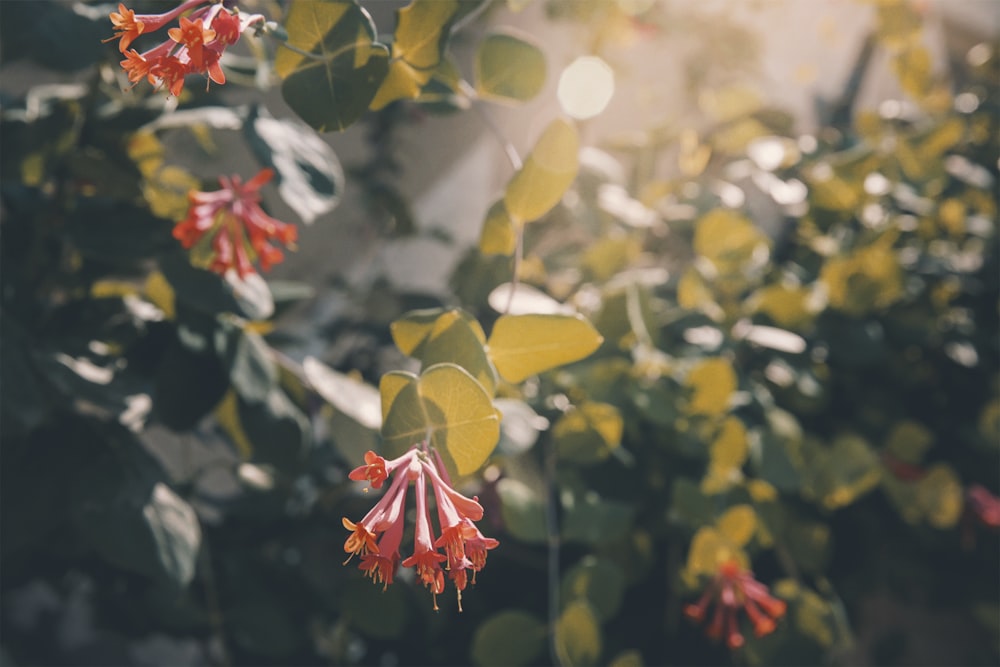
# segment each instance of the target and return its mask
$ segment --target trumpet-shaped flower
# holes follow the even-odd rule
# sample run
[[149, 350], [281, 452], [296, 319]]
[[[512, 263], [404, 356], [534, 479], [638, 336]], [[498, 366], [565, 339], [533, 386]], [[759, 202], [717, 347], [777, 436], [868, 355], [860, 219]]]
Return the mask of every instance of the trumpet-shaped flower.
[[[203, 74], [217, 84], [225, 84], [226, 78], [220, 64], [221, 57], [227, 46], [236, 43], [245, 28], [263, 22], [264, 17], [260, 15], [237, 15], [229, 12], [222, 4], [208, 0], [187, 0], [167, 12], [160, 14], [137, 14], [122, 3], [109, 15], [115, 34], [104, 42], [119, 39], [119, 50], [126, 58], [120, 62], [131, 83], [136, 84], [144, 77], [153, 85], [168, 90], [171, 95], [179, 96], [183, 89], [184, 79], [188, 74]], [[167, 30], [167, 39], [151, 49], [142, 53], [129, 48], [137, 38], [159, 30], [178, 18], [178, 25]]]
[[714, 603], [714, 612], [705, 634], [715, 640], [725, 638], [726, 644], [732, 651], [744, 645], [744, 638], [739, 628], [738, 613], [741, 607], [750, 619], [755, 635], [761, 637], [773, 632], [776, 627], [776, 621], [786, 612], [786, 603], [770, 595], [768, 588], [755, 579], [751, 571], [742, 569], [738, 563], [730, 561], [721, 565], [716, 576], [697, 602], [685, 606], [684, 614], [696, 623], [703, 623]]
[[219, 177], [221, 190], [210, 192], [192, 191], [189, 195], [190, 206], [188, 216], [174, 227], [173, 235], [187, 250], [203, 242], [210, 244], [210, 269], [222, 275], [232, 268], [242, 277], [254, 272], [253, 261], [258, 261], [264, 271], [283, 259], [283, 253], [270, 243], [275, 241], [287, 246], [292, 246], [297, 238], [296, 226], [269, 217], [260, 207], [260, 188], [272, 178], [273, 170], [264, 169], [244, 184], [239, 176]]
[[[365, 464], [351, 471], [349, 479], [369, 482], [373, 488], [380, 488], [388, 478], [393, 480], [383, 497], [362, 520], [356, 523], [344, 518], [344, 526], [352, 532], [345, 543], [345, 552], [361, 554], [361, 569], [375, 581], [387, 586], [392, 582], [398, 566], [415, 568], [418, 580], [430, 590], [437, 611], [437, 595], [445, 591], [446, 575], [453, 583], [458, 595], [458, 605], [461, 612], [461, 596], [469, 582], [468, 572], [472, 570], [473, 584], [477, 573], [485, 565], [486, 551], [499, 545], [497, 540], [484, 537], [473, 522], [483, 518], [483, 509], [477, 499], [464, 496], [452, 487], [440, 458], [424, 446], [411, 448], [404, 456], [388, 461], [371, 451], [365, 454]], [[416, 517], [413, 554], [400, 562], [399, 546], [403, 532], [405, 496], [412, 480], [415, 493]], [[428, 500], [428, 479], [436, 502], [439, 534], [436, 538]]]

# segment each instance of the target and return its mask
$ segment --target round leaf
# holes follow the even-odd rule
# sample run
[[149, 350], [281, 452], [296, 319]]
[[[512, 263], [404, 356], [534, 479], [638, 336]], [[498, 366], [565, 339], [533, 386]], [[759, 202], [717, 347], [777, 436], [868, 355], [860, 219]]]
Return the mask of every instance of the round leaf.
[[389, 396], [383, 392], [383, 407], [388, 404], [389, 408], [383, 427], [383, 436], [392, 453], [397, 454], [426, 439], [439, 451], [450, 473], [460, 476], [473, 473], [486, 461], [498, 442], [500, 415], [494, 407], [489, 394], [467, 371], [454, 364], [441, 363], [427, 369], [414, 381], [400, 384], [398, 376], [391, 380], [388, 389]]
[[624, 421], [618, 409], [610, 404], [594, 402], [586, 402], [568, 411], [557, 421], [553, 428], [553, 436], [560, 458], [580, 463], [595, 463], [606, 459], [620, 444], [624, 428]]
[[546, 128], [523, 166], [514, 176], [507, 186], [504, 197], [504, 204], [515, 225], [540, 219], [558, 203], [574, 180], [578, 170], [579, 137], [574, 125], [565, 120], [557, 119]]
[[737, 387], [737, 379], [734, 369], [728, 360], [720, 358], [709, 358], [702, 361], [689, 371], [685, 383], [693, 391], [687, 408], [690, 413], [708, 415], [720, 415], [727, 411], [731, 397]]
[[582, 599], [587, 601], [600, 620], [606, 621], [614, 617], [620, 608], [624, 592], [625, 577], [620, 567], [609, 561], [589, 556], [565, 574], [562, 584], [562, 595], [564, 600]]
[[514, 610], [505, 610], [491, 617], [478, 627], [472, 641], [472, 657], [475, 664], [485, 667], [517, 666], [531, 663], [544, 650], [546, 631], [544, 624], [532, 614]]
[[509, 382], [518, 383], [537, 373], [586, 358], [598, 348], [604, 339], [583, 316], [558, 315], [504, 315], [498, 319], [489, 338], [487, 352], [501, 377]]
[[313, 357], [306, 357], [303, 362], [303, 371], [310, 384], [327, 402], [365, 427], [375, 430], [381, 427], [380, 396], [378, 390], [364, 382], [335, 371]]
[[561, 664], [577, 666], [593, 665], [598, 663], [601, 652], [601, 630], [597, 619], [589, 604], [584, 601], [578, 600], [568, 604], [556, 622], [555, 633], [555, 645]]
[[545, 57], [541, 49], [524, 38], [508, 32], [497, 32], [488, 35], [480, 42], [475, 61], [475, 82], [477, 93], [483, 97], [516, 102], [521, 102], [529, 100], [539, 93], [545, 83], [546, 75], [546, 66]]

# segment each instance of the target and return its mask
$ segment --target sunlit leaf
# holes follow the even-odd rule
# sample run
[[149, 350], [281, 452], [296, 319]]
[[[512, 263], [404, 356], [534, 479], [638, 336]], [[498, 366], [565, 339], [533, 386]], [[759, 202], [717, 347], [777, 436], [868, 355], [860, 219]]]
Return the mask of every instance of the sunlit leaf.
[[338, 158], [328, 144], [321, 139], [308, 127], [291, 119], [275, 119], [262, 107], [255, 107], [243, 126], [249, 144], [261, 164], [274, 170], [279, 194], [286, 204], [291, 207], [304, 223], [309, 224], [319, 217], [333, 210], [339, 202], [344, 188], [344, 174]]
[[409, 4], [397, 11], [397, 19], [388, 73], [370, 105], [372, 109], [377, 110], [398, 99], [413, 99], [419, 96], [422, 87], [427, 84], [441, 60], [447, 40], [449, 26], [459, 9], [458, 0], [414, 0]]
[[610, 404], [587, 401], [567, 411], [553, 426], [552, 435], [560, 458], [579, 463], [595, 463], [606, 459], [620, 444], [624, 428], [624, 421], [618, 409]]
[[514, 176], [507, 186], [504, 201], [508, 213], [516, 225], [537, 220], [551, 210], [561, 199], [574, 180], [578, 169], [579, 138], [574, 125], [564, 119], [557, 119], [549, 125], [538, 140], [523, 166]]
[[609, 667], [643, 667], [645, 663], [644, 662], [641, 653], [637, 650], [630, 650], [621, 653], [612, 660]]
[[737, 388], [737, 377], [732, 365], [727, 359], [717, 358], [706, 358], [690, 370], [685, 380], [685, 384], [691, 391], [691, 396], [687, 408], [692, 414], [720, 415], [728, 410], [730, 398]]
[[521, 102], [529, 100], [539, 93], [545, 83], [546, 75], [546, 63], [544, 53], [526, 37], [508, 32], [494, 32], [483, 38], [479, 43], [475, 63], [475, 84], [477, 92], [482, 97], [506, 101]]
[[599, 347], [603, 339], [589, 322], [581, 316], [559, 315], [503, 315], [496, 321], [488, 342], [488, 354], [502, 378], [509, 382], [518, 383], [535, 374], [586, 358]]
[[492, 452], [498, 442], [500, 416], [492, 404], [490, 394], [465, 370], [454, 364], [442, 363], [430, 367], [412, 381], [401, 385], [396, 380], [391, 387], [383, 383], [383, 411], [389, 405], [382, 432], [391, 454], [398, 455], [417, 443], [427, 440], [438, 450], [450, 472], [458, 476], [471, 474], [480, 468]]
[[555, 629], [555, 648], [562, 664], [577, 666], [596, 665], [600, 659], [602, 642], [599, 622], [589, 604], [584, 601], [577, 600], [568, 604], [558, 618]]
[[757, 517], [752, 507], [748, 505], [737, 505], [730, 508], [720, 516], [716, 523], [716, 528], [729, 542], [738, 547], [744, 547], [757, 531]]
[[479, 250], [484, 255], [501, 255], [510, 256], [515, 252], [517, 241], [517, 230], [502, 200], [498, 200], [491, 207], [487, 213], [479, 241]]
[[694, 240], [694, 248], [697, 253], [711, 262], [719, 272], [727, 273], [740, 271], [749, 265], [761, 263], [767, 259], [770, 242], [764, 234], [748, 219], [739, 213], [726, 209], [717, 208], [708, 212], [698, 220]]
[[695, 586], [700, 575], [706, 575], [714, 577], [721, 565], [730, 561], [735, 561], [743, 568], [748, 567], [749, 561], [742, 549], [735, 545], [714, 527], [704, 526], [697, 531], [692, 539], [683, 576], [690, 585]]
[[425, 368], [443, 362], [454, 363], [468, 371], [492, 396], [496, 383], [496, 373], [485, 349], [486, 338], [477, 320], [467, 313], [457, 309], [443, 311], [435, 310], [411, 311], [391, 324], [390, 330], [396, 344], [403, 352], [420, 360]]
[[312, 127], [320, 131], [344, 129], [358, 119], [367, 109], [388, 71], [389, 53], [386, 47], [375, 42], [375, 28], [367, 12], [354, 2], [343, 0], [320, 2], [313, 0], [296, 0], [289, 10], [285, 24], [289, 36], [288, 44], [296, 49], [279, 48], [275, 58], [275, 71], [283, 78], [282, 91], [284, 99], [295, 112]]
[[534, 615], [526, 612], [514, 610], [506, 610], [491, 616], [477, 628], [472, 640], [471, 656], [475, 664], [484, 667], [516, 667], [533, 662], [544, 649], [547, 632], [544, 623]]

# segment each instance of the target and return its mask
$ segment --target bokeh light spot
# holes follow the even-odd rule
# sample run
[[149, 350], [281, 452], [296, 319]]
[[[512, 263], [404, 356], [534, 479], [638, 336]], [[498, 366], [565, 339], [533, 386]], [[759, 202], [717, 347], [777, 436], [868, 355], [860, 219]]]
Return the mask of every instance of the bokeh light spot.
[[563, 110], [568, 115], [577, 119], [587, 119], [600, 114], [607, 106], [614, 92], [614, 72], [601, 58], [594, 56], [581, 56], [564, 69], [560, 77], [557, 92], [558, 99]]

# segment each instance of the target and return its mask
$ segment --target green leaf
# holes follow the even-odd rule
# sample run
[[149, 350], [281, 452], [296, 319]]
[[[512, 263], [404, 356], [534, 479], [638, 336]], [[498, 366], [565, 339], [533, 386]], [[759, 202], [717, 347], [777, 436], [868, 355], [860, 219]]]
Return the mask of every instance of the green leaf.
[[428, 368], [418, 377], [414, 376], [407, 382], [401, 383], [401, 374], [392, 375], [390, 380], [382, 384], [383, 411], [389, 406], [382, 430], [386, 445], [393, 454], [400, 454], [413, 445], [427, 439], [437, 449], [451, 474], [461, 476], [473, 473], [486, 461], [498, 442], [500, 416], [492, 404], [491, 396], [468, 372], [455, 364], [441, 363]]
[[602, 647], [601, 630], [597, 619], [589, 604], [585, 601], [577, 600], [567, 605], [557, 620], [555, 630], [555, 646], [561, 664], [575, 667], [598, 664]]
[[610, 561], [587, 555], [581, 562], [564, 575], [561, 588], [563, 600], [570, 601], [577, 599], [587, 600], [600, 621], [608, 621], [616, 615], [621, 606], [624, 593], [625, 577], [622, 569]]
[[366, 428], [377, 430], [381, 427], [380, 394], [376, 388], [360, 380], [333, 370], [313, 357], [306, 357], [303, 361], [302, 367], [306, 378], [319, 395], [338, 410]]
[[459, 3], [455, 0], [413, 0], [409, 5], [397, 11], [397, 19], [388, 74], [370, 105], [373, 110], [377, 110], [398, 99], [414, 99], [420, 95], [421, 88], [427, 84], [441, 61], [447, 42], [449, 27], [459, 10]]
[[116, 428], [111, 432], [109, 446], [78, 473], [71, 495], [72, 519], [81, 536], [103, 559], [126, 570], [168, 581], [178, 586], [186, 586], [194, 577], [201, 538], [200, 524], [193, 509], [168, 486], [162, 468], [139, 444]]
[[288, 44], [298, 50], [312, 55], [306, 56], [286, 48], [279, 48], [275, 61], [275, 71], [283, 78], [282, 93], [286, 102], [308, 124], [319, 131], [342, 130], [357, 120], [367, 109], [388, 72], [389, 52], [385, 46], [375, 42], [375, 27], [368, 13], [354, 2], [339, 0], [320, 2], [316, 0], [296, 0], [290, 8], [285, 26], [289, 35]]
[[767, 260], [770, 243], [768, 239], [749, 219], [738, 213], [725, 209], [714, 209], [698, 219], [694, 241], [694, 248], [697, 253], [710, 261], [720, 273], [726, 274], [737, 273], [749, 266], [760, 264]]
[[515, 252], [517, 241], [517, 230], [502, 200], [498, 200], [490, 207], [483, 225], [479, 242], [479, 252], [484, 255], [499, 255], [510, 256]]
[[434, 309], [428, 310], [412, 311], [390, 325], [390, 332], [401, 351], [420, 360], [425, 368], [440, 363], [453, 363], [467, 370], [485, 389], [492, 397], [496, 386], [496, 372], [486, 352], [486, 337], [477, 320], [464, 311], [457, 309], [447, 310]]
[[926, 475], [918, 481], [916, 485], [917, 501], [924, 511], [931, 526], [940, 529], [952, 528], [958, 522], [964, 508], [963, 489], [960, 480], [952, 467], [946, 464], [940, 463], [930, 467]]
[[339, 203], [345, 181], [343, 169], [331, 147], [306, 126], [291, 119], [274, 119], [264, 107], [255, 106], [243, 126], [244, 134], [259, 163], [275, 171], [275, 181], [280, 196], [305, 224], [311, 224], [316, 218], [332, 211]]
[[480, 41], [476, 55], [475, 66], [475, 84], [477, 93], [482, 97], [501, 101], [524, 102], [533, 98], [541, 91], [546, 79], [546, 62], [544, 54], [541, 49], [525, 37], [508, 32], [493, 32]]
[[622, 537], [631, 525], [635, 507], [625, 502], [605, 499], [592, 490], [577, 487], [563, 489], [560, 499], [563, 505], [564, 517], [562, 528], [562, 538], [568, 541], [576, 541], [589, 544], [598, 544], [612, 542]]
[[618, 409], [610, 404], [587, 401], [568, 411], [554, 424], [552, 432], [554, 442], [560, 458], [578, 463], [595, 463], [605, 460], [620, 445], [624, 427], [624, 421]]
[[832, 510], [849, 505], [879, 484], [881, 473], [881, 467], [878, 457], [865, 440], [857, 435], [845, 434], [837, 437], [830, 447], [807, 439], [803, 451], [806, 464], [803, 476], [803, 489], [813, 494], [828, 509]]
[[216, 355], [191, 350], [174, 336], [164, 350], [155, 376], [152, 395], [155, 415], [159, 421], [175, 431], [186, 431], [192, 428], [220, 402], [229, 386], [228, 374]]
[[501, 513], [506, 531], [519, 540], [532, 543], [544, 543], [547, 537], [544, 502], [531, 488], [516, 478], [506, 477], [499, 480], [496, 488], [501, 501]]
[[546, 629], [544, 623], [531, 613], [514, 610], [504, 610], [490, 617], [477, 628], [472, 641], [471, 655], [474, 663], [483, 667], [521, 666], [531, 663], [541, 654], [545, 647]]
[[278, 372], [271, 356], [270, 348], [260, 335], [244, 328], [237, 322], [219, 318], [220, 325], [215, 332], [215, 349], [228, 372], [233, 387], [242, 399], [252, 403], [265, 401], [272, 389], [277, 386]]
[[575, 179], [578, 169], [579, 137], [574, 125], [564, 119], [557, 119], [548, 126], [539, 139], [523, 166], [510, 181], [505, 191], [504, 202], [510, 216], [516, 226], [539, 219], [553, 208], [561, 199]]
[[250, 402], [237, 395], [237, 413], [239, 422], [253, 448], [253, 461], [258, 462], [269, 463], [284, 471], [293, 470], [300, 464], [304, 450], [310, 441], [310, 428], [309, 419], [281, 388], [273, 387], [260, 402]]
[[496, 322], [487, 344], [487, 352], [501, 377], [508, 382], [518, 383], [535, 374], [586, 358], [601, 346], [603, 339], [586, 319], [578, 315], [532, 315], [503, 315]]

